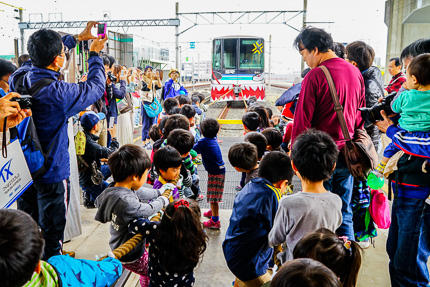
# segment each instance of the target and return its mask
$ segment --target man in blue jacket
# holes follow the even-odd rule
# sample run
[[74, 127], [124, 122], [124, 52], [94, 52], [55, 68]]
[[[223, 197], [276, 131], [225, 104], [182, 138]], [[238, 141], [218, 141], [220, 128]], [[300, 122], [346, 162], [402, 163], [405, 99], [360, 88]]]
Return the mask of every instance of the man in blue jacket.
[[180, 75], [179, 71], [175, 69], [172, 69], [169, 73], [170, 80], [166, 81], [166, 82], [163, 89], [162, 94], [163, 101], [169, 98], [175, 97], [181, 95], [188, 95], [188, 93], [186, 89], [179, 83], [179, 79]]
[[[68, 141], [67, 124], [70, 117], [78, 113], [98, 100], [104, 93], [106, 79], [102, 60], [98, 54], [102, 50], [107, 39], [96, 38], [91, 35], [91, 28], [95, 26], [97, 22], [89, 22], [85, 30], [77, 36], [66, 35], [62, 38], [57, 32], [45, 29], [39, 30], [30, 36], [27, 47], [32, 62], [32, 66], [23, 77], [24, 85], [30, 87], [43, 79], [50, 79], [54, 81], [40, 89], [32, 98], [32, 107], [33, 119], [40, 142], [44, 151], [51, 150], [47, 158], [46, 171], [43, 175], [35, 179], [33, 185], [18, 200], [18, 208], [30, 214], [40, 226], [45, 240], [44, 259], [48, 259], [52, 256], [62, 254], [62, 243], [70, 192], [69, 188], [70, 164], [68, 149]], [[87, 81], [76, 84], [58, 80], [60, 73], [66, 62], [66, 52], [76, 46], [76, 40], [88, 40], [94, 39], [90, 47], [89, 70]], [[13, 90], [23, 72], [19, 68], [9, 79], [10, 85]]]

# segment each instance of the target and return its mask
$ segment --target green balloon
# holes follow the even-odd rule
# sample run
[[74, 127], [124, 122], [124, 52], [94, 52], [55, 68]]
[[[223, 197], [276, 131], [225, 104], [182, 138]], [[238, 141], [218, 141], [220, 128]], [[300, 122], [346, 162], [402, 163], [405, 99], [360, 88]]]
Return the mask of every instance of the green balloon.
[[367, 183], [370, 188], [374, 190], [378, 190], [382, 188], [384, 184], [384, 178], [376, 175], [372, 172], [368, 175], [367, 182]]

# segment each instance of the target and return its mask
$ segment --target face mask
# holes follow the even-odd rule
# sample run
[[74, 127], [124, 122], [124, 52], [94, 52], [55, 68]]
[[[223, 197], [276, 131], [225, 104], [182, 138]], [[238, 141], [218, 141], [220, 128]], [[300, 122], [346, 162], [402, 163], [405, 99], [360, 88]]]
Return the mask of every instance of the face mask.
[[66, 59], [64, 59], [63, 64], [60, 68], [60, 71], [63, 71], [66, 67], [67, 62]]

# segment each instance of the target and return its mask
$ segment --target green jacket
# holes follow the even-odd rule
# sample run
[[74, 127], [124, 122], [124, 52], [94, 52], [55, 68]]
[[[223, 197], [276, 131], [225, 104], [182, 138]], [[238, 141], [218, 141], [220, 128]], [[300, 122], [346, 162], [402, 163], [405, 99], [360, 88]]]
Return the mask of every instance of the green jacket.
[[399, 122], [400, 127], [410, 132], [420, 131], [425, 132], [430, 131], [430, 90], [428, 91], [409, 90], [401, 93], [393, 102], [391, 106], [392, 110], [396, 113], [399, 113], [401, 116]]

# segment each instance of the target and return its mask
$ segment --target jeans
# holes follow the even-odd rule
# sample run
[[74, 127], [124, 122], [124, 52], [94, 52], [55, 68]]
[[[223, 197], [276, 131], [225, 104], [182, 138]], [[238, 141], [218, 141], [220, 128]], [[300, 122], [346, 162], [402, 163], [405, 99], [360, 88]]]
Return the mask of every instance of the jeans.
[[328, 190], [340, 196], [342, 203], [342, 224], [335, 232], [340, 236], [347, 236], [350, 240], [355, 240], [353, 225], [353, 216], [351, 204], [352, 195], [353, 187], [353, 177], [347, 167], [344, 158], [340, 153], [337, 163], [336, 168], [332, 176], [328, 181], [324, 182], [324, 187]]
[[151, 127], [156, 121], [157, 118], [155, 117], [152, 118], [147, 115], [145, 110], [144, 109], [143, 103], [141, 107], [142, 123], [142, 141], [149, 139], [149, 135], [148, 134]]
[[417, 199], [395, 196], [392, 207], [392, 219], [386, 246], [387, 252], [390, 260], [389, 267], [391, 282], [391, 286], [397, 287], [412, 286], [429, 286], [429, 275], [427, 267], [427, 263], [430, 253], [430, 206], [426, 204], [424, 199]]
[[83, 190], [86, 194], [91, 202], [94, 202], [97, 197], [108, 187], [108, 183], [105, 180], [111, 176], [111, 172], [108, 165], [107, 164], [105, 165], [101, 165], [100, 169], [103, 175], [104, 179], [104, 181], [99, 185], [81, 185], [81, 186]]
[[21, 197], [17, 201], [18, 209], [28, 213], [37, 223], [40, 227], [45, 241], [43, 260], [46, 260], [55, 255], [62, 255], [62, 246], [64, 231], [66, 223], [66, 216], [70, 195], [70, 184], [68, 179], [57, 183], [44, 184], [35, 182], [29, 189], [25, 191]]

